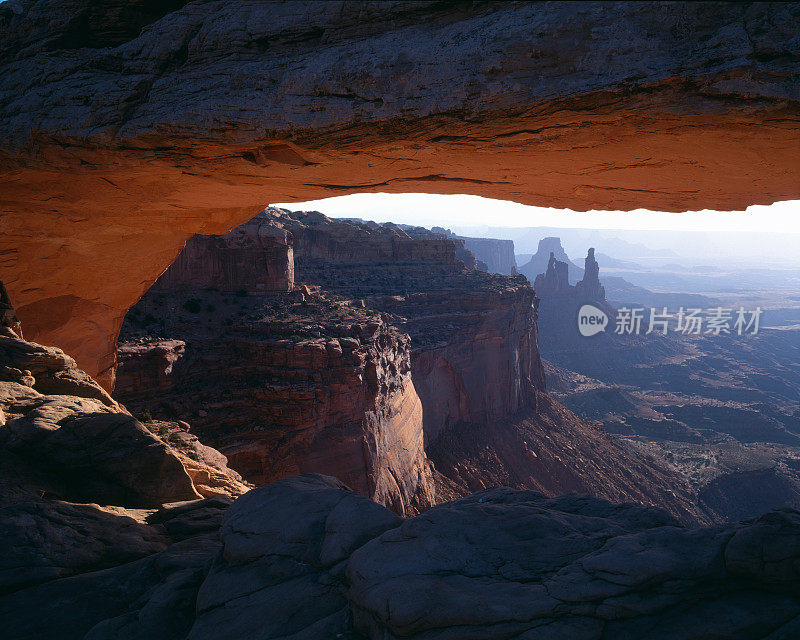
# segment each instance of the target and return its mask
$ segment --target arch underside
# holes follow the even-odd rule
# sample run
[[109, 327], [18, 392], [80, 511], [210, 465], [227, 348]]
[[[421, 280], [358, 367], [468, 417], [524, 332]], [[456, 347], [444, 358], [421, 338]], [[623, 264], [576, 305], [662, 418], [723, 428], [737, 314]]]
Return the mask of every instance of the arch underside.
[[96, 48], [70, 48], [41, 36], [21, 45], [10, 36], [16, 17], [0, 33], [10, 61], [4, 65], [0, 160], [2, 228], [0, 270], [29, 339], [62, 347], [108, 387], [112, 384], [116, 336], [125, 312], [172, 261], [192, 233], [224, 233], [271, 202], [303, 201], [358, 192], [407, 192], [471, 194], [534, 205], [579, 210], [740, 210], [752, 205], [800, 198], [800, 122], [795, 41], [796, 5], [772, 7], [640, 4], [608, 16], [598, 4], [579, 11], [567, 4], [414, 8], [389, 3], [359, 10], [359, 34], [341, 27], [355, 18], [320, 4], [282, 5], [260, 14], [256, 2], [212, 3], [205, 14], [188, 6], [166, 14], [125, 43], [107, 43], [94, 15]]

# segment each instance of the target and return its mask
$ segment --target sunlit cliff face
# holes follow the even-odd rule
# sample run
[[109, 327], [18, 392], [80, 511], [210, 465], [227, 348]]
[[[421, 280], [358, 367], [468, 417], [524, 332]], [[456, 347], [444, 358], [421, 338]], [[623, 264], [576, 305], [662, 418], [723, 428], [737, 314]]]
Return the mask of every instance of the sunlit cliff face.
[[192, 233], [224, 233], [271, 202], [298, 202], [358, 192], [470, 194], [532, 205], [583, 210], [732, 210], [800, 197], [800, 109], [795, 96], [791, 7], [772, 11], [662, 5], [623, 7], [611, 17], [598, 8], [576, 13], [569, 5], [437, 7], [425, 18], [403, 4], [377, 5], [361, 19], [328, 3], [305, 3], [301, 9], [270, 12], [246, 2], [193, 11], [191, 5], [153, 19], [144, 29], [111, 28], [95, 14], [87, 47], [58, 36], [70, 18], [32, 4], [24, 15], [9, 14], [0, 31], [5, 61], [0, 68], [5, 95], [0, 122], [0, 210], [2, 214], [1, 272], [30, 339], [61, 346], [108, 388], [113, 384], [114, 348], [123, 314], [171, 262]]

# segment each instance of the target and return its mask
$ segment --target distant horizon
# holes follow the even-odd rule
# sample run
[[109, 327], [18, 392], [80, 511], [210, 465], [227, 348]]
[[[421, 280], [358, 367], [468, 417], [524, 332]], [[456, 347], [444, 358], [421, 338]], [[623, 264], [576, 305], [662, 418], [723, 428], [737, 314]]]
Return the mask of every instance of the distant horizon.
[[[599, 251], [603, 253], [602, 238], [613, 237], [644, 244], [654, 250], [670, 248], [682, 259], [730, 263], [741, 262], [744, 267], [763, 263], [800, 266], [797, 245], [800, 240], [800, 200], [778, 202], [771, 205], [753, 205], [742, 211], [727, 212], [709, 211], [672, 213], [640, 209], [632, 211], [599, 211], [581, 212], [529, 206], [512, 202], [467, 195], [361, 193], [298, 203], [277, 203], [272, 206], [295, 210], [317, 210], [332, 218], [358, 218], [382, 223], [391, 222], [429, 228], [436, 226], [447, 228], [460, 235], [514, 240], [516, 254], [535, 253], [535, 239], [528, 230], [539, 230], [543, 233], [557, 231], [570, 238], [562, 237], [562, 243], [570, 256], [578, 250], [584, 254], [589, 243], [600, 242]], [[626, 257], [624, 251], [614, 257]]]
[[[517, 228], [542, 227], [640, 231], [694, 231], [760, 233], [785, 233], [800, 234], [800, 200], [779, 201], [770, 205], [752, 205], [743, 211], [715, 211], [709, 210], [677, 212], [654, 211], [643, 209], [628, 211], [593, 210], [586, 212], [525, 205], [514, 202], [464, 194], [450, 195], [415, 193], [394, 194], [386, 193], [359, 193], [349, 195], [295, 203], [277, 203], [272, 206], [300, 210], [318, 210], [333, 218], [353, 217], [380, 222], [392, 222], [422, 226], [484, 226]], [[491, 220], [487, 220], [487, 212], [491, 209]]]

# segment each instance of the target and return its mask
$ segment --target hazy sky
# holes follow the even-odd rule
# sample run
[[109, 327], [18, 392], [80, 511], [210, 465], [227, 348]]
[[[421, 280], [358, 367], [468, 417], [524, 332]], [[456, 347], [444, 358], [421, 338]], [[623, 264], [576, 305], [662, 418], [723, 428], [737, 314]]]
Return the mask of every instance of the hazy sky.
[[750, 206], [746, 211], [728, 212], [708, 211], [673, 213], [638, 210], [627, 212], [609, 211], [576, 212], [568, 210], [537, 207], [468, 195], [396, 194], [357, 194], [299, 203], [283, 203], [276, 206], [297, 210], [318, 210], [331, 217], [354, 217], [381, 222], [389, 221], [422, 226], [453, 226], [556, 227], [635, 230], [714, 231], [762, 233], [800, 234], [800, 200], [779, 202], [768, 206]]

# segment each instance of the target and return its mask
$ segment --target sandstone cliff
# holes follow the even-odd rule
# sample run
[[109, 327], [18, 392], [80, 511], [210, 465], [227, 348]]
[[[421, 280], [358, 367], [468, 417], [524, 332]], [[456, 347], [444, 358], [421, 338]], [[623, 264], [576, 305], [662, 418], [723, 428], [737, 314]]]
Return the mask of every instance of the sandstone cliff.
[[534, 390], [544, 390], [545, 384], [538, 351], [533, 290], [526, 283], [511, 279], [504, 280], [477, 271], [415, 282], [411, 289], [414, 293], [369, 298], [369, 304], [398, 316], [397, 321], [412, 338], [412, 371], [416, 387], [423, 403], [426, 441], [432, 442], [446, 429], [460, 422], [484, 424], [507, 417], [523, 408], [535, 406]]
[[[232, 466], [257, 485], [307, 470], [335, 474], [355, 489], [406, 515], [431, 504], [437, 491], [443, 500], [500, 482], [522, 488], [537, 488], [554, 495], [567, 490], [592, 492], [611, 499], [629, 499], [662, 506], [686, 521], [704, 521], [705, 515], [691, 503], [681, 478], [587, 425], [548, 398], [537, 343], [535, 294], [523, 276], [509, 277], [469, 269], [456, 257], [457, 243], [439, 233], [394, 225], [332, 220], [320, 214], [269, 209], [257, 215], [258, 225], [271, 224], [293, 242], [297, 285], [293, 293], [268, 296], [200, 288], [169, 293], [155, 287], [128, 313], [119, 358], [119, 395], [133, 410], [188, 420], [196, 432], [227, 454]], [[605, 451], [602, 463], [587, 464], [592, 449]], [[440, 472], [429, 469], [430, 456]]]
[[730, 210], [799, 197], [797, 68], [798, 6], [791, 3], [634, 3], [609, 6], [603, 3], [349, 3], [175, 2], [59, 0], [0, 3], [0, 208], [3, 212], [0, 267], [31, 339], [65, 348], [88, 373], [112, 388], [117, 335], [125, 312], [170, 264], [192, 233], [225, 233], [270, 202], [301, 201], [359, 191], [469, 193], [538, 205], [576, 209]]
[[174, 291], [204, 288], [212, 288], [230, 292], [243, 290], [252, 294], [261, 294], [287, 292], [292, 290], [294, 278], [294, 266], [292, 240], [289, 234], [264, 221], [262, 217], [257, 216], [223, 236], [212, 236], [196, 235], [191, 238], [175, 260], [153, 285], [158, 291]]
[[465, 244], [465, 248], [472, 252], [477, 258], [485, 263], [489, 272], [510, 275], [514, 274], [516, 268], [516, 264], [513, 241], [488, 238], [477, 238], [463, 237]]
[[290, 231], [295, 239], [296, 278], [350, 298], [363, 298], [367, 305], [392, 314], [393, 321], [410, 335], [412, 348], [411, 364], [415, 386], [423, 402], [426, 441], [433, 441], [443, 429], [460, 421], [483, 423], [505, 417], [532, 403], [532, 389], [544, 390], [544, 379], [537, 347], [534, 291], [523, 278], [498, 276], [467, 268], [457, 257], [455, 240], [421, 229], [407, 231], [415, 237], [397, 238], [395, 225], [359, 224], [329, 219], [321, 214], [268, 209], [276, 224]]
[[462, 240], [464, 244], [464, 248], [474, 254], [475, 258], [486, 265], [485, 271], [507, 275], [515, 275], [517, 268], [513, 241], [489, 238], [475, 238], [458, 236], [448, 229], [434, 226], [431, 230], [436, 233], [441, 233], [449, 237]]
[[[176, 425], [156, 425], [151, 433], [86, 374], [77, 368], [74, 360], [59, 349], [28, 342], [18, 337], [7, 316], [2, 325], [4, 335], [0, 335], [0, 446], [7, 457], [4, 466], [8, 474], [4, 479], [0, 501], [7, 504], [34, 495], [71, 500], [98, 500], [125, 507], [151, 507], [162, 503], [213, 495], [237, 496], [248, 489], [237, 474], [227, 468], [225, 458]], [[203, 481], [204, 490], [193, 483], [195, 478]], [[217, 480], [219, 491], [212, 489]]]
[[[426, 452], [438, 468], [436, 492], [443, 498], [460, 496], [469, 491], [501, 483], [521, 488], [538, 488], [554, 496], [564, 491], [588, 491], [610, 499], [629, 499], [662, 506], [686, 521], [705, 521], [706, 516], [692, 501], [684, 481], [648, 457], [606, 436], [547, 397], [538, 347], [535, 293], [523, 276], [509, 277], [468, 269], [455, 257], [456, 245], [423, 229], [405, 228], [404, 233], [414, 235], [417, 248], [403, 238], [403, 253], [396, 251], [397, 226], [332, 220], [320, 214], [269, 209], [266, 213], [295, 237], [296, 278], [383, 312], [411, 338], [411, 374], [422, 404]], [[606, 452], [592, 462], [592, 450]]]
[[[180, 294], [155, 287], [128, 314], [119, 355], [117, 395], [133, 410], [187, 420], [201, 437], [221, 450], [244, 478], [259, 485], [307, 471], [335, 474], [354, 489], [405, 515], [433, 503], [433, 484], [423, 446], [422, 406], [412, 381], [409, 338], [371, 311], [349, 305], [303, 287], [291, 294], [269, 296], [185, 288]], [[183, 264], [191, 271], [190, 255]], [[172, 339], [153, 339], [160, 334]]]

